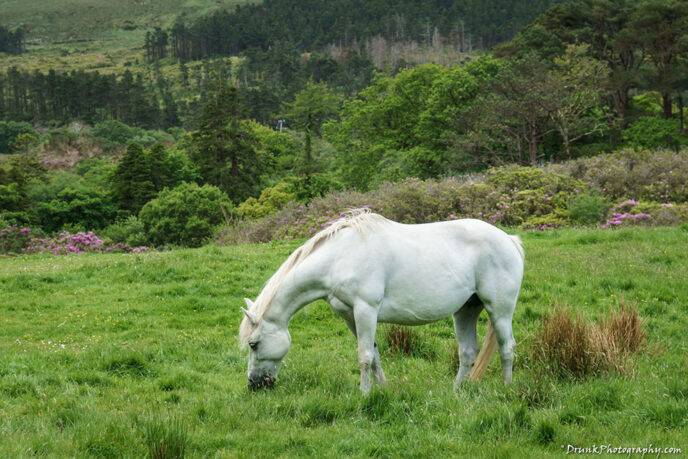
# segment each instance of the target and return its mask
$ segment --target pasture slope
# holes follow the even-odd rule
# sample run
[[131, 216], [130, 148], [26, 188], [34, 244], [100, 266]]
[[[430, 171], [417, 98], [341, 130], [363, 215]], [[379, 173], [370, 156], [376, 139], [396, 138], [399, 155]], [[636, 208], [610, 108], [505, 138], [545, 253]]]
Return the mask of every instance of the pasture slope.
[[[137, 457], [149, 454], [167, 458], [184, 451], [188, 457], [360, 456], [411, 456], [542, 457], [563, 455], [562, 445], [664, 446], [688, 449], [688, 305], [688, 228], [600, 230], [582, 229], [523, 234], [527, 253], [526, 278], [514, 325], [518, 348], [514, 385], [507, 388], [500, 382], [498, 358], [494, 359], [485, 380], [452, 392], [453, 330], [450, 320], [419, 328], [423, 348], [413, 356], [398, 356], [382, 343], [383, 359], [390, 385], [364, 400], [358, 392], [355, 344], [346, 327], [320, 302], [297, 314], [291, 326], [293, 346], [275, 391], [250, 393], [246, 389], [245, 358], [235, 343], [243, 296], [255, 297], [264, 281], [297, 244], [293, 242], [183, 250], [136, 255], [28, 256], [0, 259], [0, 457], [22, 457], [32, 455], [64, 456]], [[568, 306], [590, 319], [603, 318], [624, 295], [626, 302], [637, 306], [644, 320], [649, 342], [629, 373], [577, 381], [555, 379], [530, 365], [529, 348], [542, 316], [557, 306]]]

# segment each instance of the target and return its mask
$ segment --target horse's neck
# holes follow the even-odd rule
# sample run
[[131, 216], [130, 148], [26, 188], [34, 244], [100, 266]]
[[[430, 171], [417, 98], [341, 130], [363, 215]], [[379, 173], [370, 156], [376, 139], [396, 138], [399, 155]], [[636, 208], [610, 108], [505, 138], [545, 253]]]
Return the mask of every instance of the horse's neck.
[[325, 280], [326, 266], [321, 253], [317, 253], [308, 258], [301, 264], [296, 266], [287, 276], [277, 290], [269, 308], [263, 318], [272, 322], [286, 327], [293, 315], [305, 306], [319, 299], [325, 298], [329, 294]]

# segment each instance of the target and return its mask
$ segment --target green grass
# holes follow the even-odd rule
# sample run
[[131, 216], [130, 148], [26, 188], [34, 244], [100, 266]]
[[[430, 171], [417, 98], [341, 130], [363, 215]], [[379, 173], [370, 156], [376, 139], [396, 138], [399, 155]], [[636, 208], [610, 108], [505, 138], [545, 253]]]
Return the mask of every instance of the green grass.
[[[310, 306], [294, 318], [291, 327], [293, 345], [274, 391], [249, 393], [246, 388], [246, 360], [235, 344], [243, 296], [255, 297], [261, 285], [297, 244], [281, 243], [176, 251], [136, 255], [32, 256], [0, 259], [0, 457], [47, 456], [151, 457], [208, 456], [230, 457], [319, 456], [435, 456], [526, 457], [563, 454], [561, 445], [672, 446], [688, 449], [688, 341], [685, 334], [688, 327], [688, 231], [684, 228], [609, 230], [567, 230], [523, 235], [527, 252], [526, 278], [514, 325], [518, 345], [514, 384], [507, 388], [500, 383], [498, 358], [494, 359], [485, 380], [452, 392], [453, 332], [450, 320], [416, 329], [425, 348], [433, 351], [405, 357], [382, 346], [383, 361], [390, 385], [365, 399], [359, 394], [355, 344], [346, 327], [321, 302]], [[528, 350], [541, 316], [557, 306], [568, 306], [590, 319], [602, 318], [618, 304], [622, 294], [627, 303], [636, 305], [644, 319], [649, 342], [630, 373], [578, 381], [555, 380], [530, 363]]]

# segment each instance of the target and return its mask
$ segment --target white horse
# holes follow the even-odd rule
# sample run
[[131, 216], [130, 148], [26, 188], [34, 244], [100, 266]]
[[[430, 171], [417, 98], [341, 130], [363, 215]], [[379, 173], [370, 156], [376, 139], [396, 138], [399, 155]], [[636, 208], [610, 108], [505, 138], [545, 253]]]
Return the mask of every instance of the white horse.
[[[334, 311], [341, 316], [357, 339], [361, 390], [365, 395], [370, 391], [372, 374], [380, 385], [385, 380], [375, 339], [377, 322], [411, 325], [427, 324], [453, 315], [461, 363], [454, 383], [456, 388], [468, 377], [475, 379], [481, 377], [498, 341], [505, 384], [511, 381], [515, 341], [512, 334], [512, 319], [523, 276], [524, 254], [520, 240], [485, 222], [469, 219], [414, 225], [401, 224], [361, 209], [351, 212], [316, 235], [294, 251], [267, 283], [254, 303], [247, 298], [240, 330], [241, 347], [249, 346], [248, 380], [250, 388], [269, 387], [274, 384], [281, 362], [290, 348], [289, 321], [301, 308], [318, 299], [325, 299]], [[482, 351], [479, 357], [476, 330], [477, 318], [484, 307], [491, 318]]]

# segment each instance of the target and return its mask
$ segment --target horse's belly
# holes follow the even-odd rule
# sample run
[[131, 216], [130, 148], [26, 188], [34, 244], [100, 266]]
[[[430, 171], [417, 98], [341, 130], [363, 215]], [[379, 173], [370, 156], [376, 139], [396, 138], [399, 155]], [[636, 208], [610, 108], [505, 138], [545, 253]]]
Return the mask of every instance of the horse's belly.
[[469, 299], [473, 292], [467, 289], [452, 290], [418, 292], [398, 298], [391, 297], [383, 300], [378, 311], [378, 321], [406, 325], [420, 325], [441, 320], [453, 314]]

